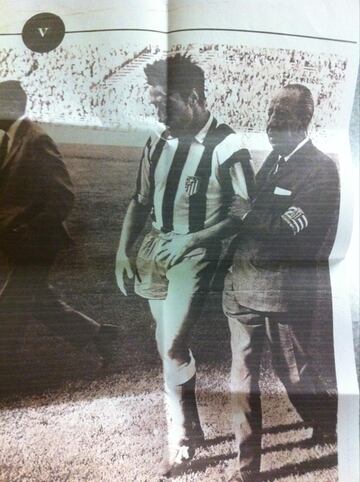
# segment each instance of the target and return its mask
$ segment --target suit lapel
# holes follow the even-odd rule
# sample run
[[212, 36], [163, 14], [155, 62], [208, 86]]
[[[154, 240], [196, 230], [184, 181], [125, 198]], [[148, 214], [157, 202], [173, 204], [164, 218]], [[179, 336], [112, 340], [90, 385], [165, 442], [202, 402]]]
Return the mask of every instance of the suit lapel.
[[264, 162], [256, 177], [257, 189], [257, 200], [262, 199], [263, 194], [267, 199], [267, 194], [273, 191], [275, 186], [283, 176], [287, 176], [290, 170], [306, 168], [305, 167], [306, 160], [313, 157], [314, 151], [314, 147], [310, 139], [306, 144], [305, 144], [297, 151], [293, 155], [282, 168], [279, 172], [271, 176], [269, 175], [273, 169], [275, 164], [278, 160], [278, 154], [273, 151], [271, 152]]
[[256, 186], [258, 195], [261, 191], [268, 190], [270, 184], [273, 184], [272, 178], [269, 177], [271, 172], [273, 169], [278, 157], [273, 150], [266, 159], [263, 164], [256, 176]]
[[311, 140], [308, 140], [299, 150], [295, 152], [293, 156], [287, 161], [287, 164], [291, 165], [296, 163], [299, 162], [303, 162], [304, 159], [310, 158], [314, 156], [314, 147]]
[[307, 160], [314, 158], [314, 147], [310, 139], [306, 144], [305, 144], [297, 151], [294, 154], [279, 171], [279, 172], [274, 175], [273, 178], [276, 182], [289, 175], [289, 172], [294, 173], [298, 172], [299, 174], [305, 169], [307, 169]]

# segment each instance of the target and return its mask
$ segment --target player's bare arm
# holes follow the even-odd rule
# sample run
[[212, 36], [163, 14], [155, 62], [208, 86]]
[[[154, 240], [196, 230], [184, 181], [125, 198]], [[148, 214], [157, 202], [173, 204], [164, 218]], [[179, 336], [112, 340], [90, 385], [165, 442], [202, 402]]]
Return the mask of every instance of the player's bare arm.
[[116, 257], [115, 273], [118, 286], [121, 292], [127, 297], [127, 292], [125, 284], [125, 276], [131, 280], [137, 273], [135, 262], [131, 255], [131, 250], [136, 240], [140, 234], [145, 224], [149, 214], [150, 208], [132, 199], [129, 204], [125, 217], [120, 238], [119, 246]]

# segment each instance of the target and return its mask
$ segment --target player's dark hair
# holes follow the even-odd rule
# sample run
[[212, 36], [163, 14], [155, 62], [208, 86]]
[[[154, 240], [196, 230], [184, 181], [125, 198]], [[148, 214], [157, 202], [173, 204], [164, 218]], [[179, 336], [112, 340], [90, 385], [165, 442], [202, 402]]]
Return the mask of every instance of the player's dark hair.
[[24, 113], [26, 108], [27, 96], [20, 82], [15, 80], [7, 80], [9, 81], [0, 82], [0, 100], [4, 100], [9, 104], [13, 105], [16, 111], [20, 113], [20, 112]]
[[297, 112], [299, 119], [302, 119], [304, 123], [304, 127], [307, 128], [313, 116], [314, 110], [314, 100], [310, 89], [305, 86], [301, 84], [293, 83], [295, 84], [289, 84], [284, 87], [285, 90], [296, 92], [299, 96], [298, 101], [298, 108]]
[[205, 102], [205, 83], [203, 70], [192, 60], [190, 56], [179, 54], [156, 61], [152, 64], [147, 64], [144, 70], [149, 85], [154, 86], [159, 85], [164, 86], [169, 94], [177, 92], [186, 101], [195, 88], [201, 102]]

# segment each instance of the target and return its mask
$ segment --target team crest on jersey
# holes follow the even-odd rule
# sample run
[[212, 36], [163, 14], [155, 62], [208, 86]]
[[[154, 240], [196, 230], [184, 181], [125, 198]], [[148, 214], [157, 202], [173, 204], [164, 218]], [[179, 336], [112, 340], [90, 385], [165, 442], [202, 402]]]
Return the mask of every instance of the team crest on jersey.
[[200, 182], [200, 178], [195, 176], [187, 176], [186, 180], [185, 181], [185, 190], [188, 196], [191, 196], [197, 193], [199, 186]]

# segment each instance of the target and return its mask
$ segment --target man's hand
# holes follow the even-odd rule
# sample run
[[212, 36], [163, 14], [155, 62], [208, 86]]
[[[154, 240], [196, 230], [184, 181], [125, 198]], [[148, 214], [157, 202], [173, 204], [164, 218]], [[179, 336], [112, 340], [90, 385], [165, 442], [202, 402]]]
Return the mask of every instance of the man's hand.
[[232, 203], [229, 210], [229, 217], [233, 220], [237, 222], [242, 222], [250, 211], [251, 209], [251, 205], [250, 201], [236, 194], [233, 198]]
[[128, 257], [122, 253], [118, 253], [116, 259], [116, 263], [115, 272], [116, 276], [117, 284], [121, 292], [127, 297], [127, 292], [125, 282], [125, 275], [129, 279], [133, 279], [135, 274], [140, 281], [140, 279], [136, 267], [135, 263]]
[[185, 235], [177, 235], [169, 237], [169, 239], [164, 239], [162, 248], [158, 252], [156, 257], [158, 261], [167, 261], [167, 267], [169, 268], [177, 263], [189, 252], [196, 247], [195, 240], [193, 234], [187, 234]]

